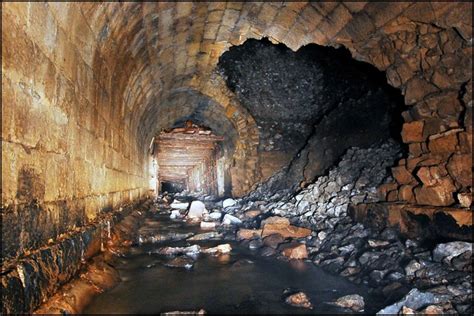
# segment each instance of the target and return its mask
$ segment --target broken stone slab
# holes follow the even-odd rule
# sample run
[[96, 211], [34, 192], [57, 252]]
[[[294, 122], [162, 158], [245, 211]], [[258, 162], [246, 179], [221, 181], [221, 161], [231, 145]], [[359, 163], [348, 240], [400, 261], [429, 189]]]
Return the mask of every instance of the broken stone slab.
[[353, 295], [348, 295], [338, 298], [333, 304], [340, 307], [350, 309], [355, 312], [360, 312], [364, 310], [365, 303], [363, 297], [357, 294], [351, 294]]
[[226, 254], [231, 252], [232, 250], [232, 248], [230, 244], [222, 244], [215, 247], [210, 248], [202, 250], [203, 253], [212, 254]]
[[196, 200], [191, 203], [188, 214], [187, 213], [188, 218], [202, 218], [205, 213], [207, 213], [207, 210], [204, 203], [200, 201]]
[[432, 293], [428, 292], [422, 292], [415, 288], [399, 301], [395, 303], [380, 310], [376, 315], [384, 315], [388, 314], [395, 315], [399, 313], [403, 307], [407, 307], [416, 310], [424, 306], [436, 304], [441, 303], [447, 300], [447, 298], [443, 296], [437, 296]]
[[290, 222], [288, 218], [279, 216], [274, 216], [266, 218], [262, 221], [261, 225], [264, 226], [267, 224], [277, 224], [282, 226], [285, 227], [290, 225]]
[[468, 251], [472, 253], [472, 248], [473, 244], [468, 242], [460, 241], [455, 241], [451, 242], [439, 244], [434, 248], [433, 253], [433, 260], [437, 262], [445, 262], [449, 264], [452, 258], [456, 257]]
[[178, 200], [174, 200], [170, 205], [170, 207], [174, 209], [187, 210], [188, 206], [189, 208], [189, 203], [187, 202], [182, 202]]
[[242, 228], [238, 230], [236, 236], [238, 241], [239, 240], [245, 240], [254, 239], [252, 238], [260, 237], [262, 233], [262, 230], [260, 229], [248, 229]]
[[197, 234], [192, 237], [187, 239], [189, 241], [211, 240], [218, 240], [223, 238], [223, 235], [217, 232], [209, 232], [207, 233]]
[[214, 230], [216, 227], [216, 223], [214, 222], [206, 222], [202, 221], [200, 224], [200, 228], [204, 230]]
[[200, 253], [201, 249], [199, 245], [191, 245], [193, 246], [185, 247], [164, 247], [160, 249], [159, 248], [158, 254], [167, 255], [173, 255], [184, 254], [188, 256], [194, 256]]
[[286, 225], [276, 222], [278, 223], [266, 223], [263, 228], [262, 237], [265, 237], [274, 234], [279, 234], [286, 238], [301, 238], [310, 236], [312, 231], [310, 229], [306, 228], [299, 227], [291, 225]]
[[304, 292], [298, 292], [296, 293], [288, 296], [285, 300], [286, 303], [292, 306], [309, 309], [313, 309], [313, 306], [308, 297]]
[[234, 199], [230, 198], [223, 200], [223, 204], [222, 204], [224, 209], [228, 207], [235, 206], [237, 203]]
[[281, 253], [286, 257], [290, 259], [306, 259], [308, 258], [308, 254], [307, 249], [305, 244], [293, 243], [289, 244], [283, 245]]
[[177, 257], [165, 263], [164, 265], [171, 268], [183, 268], [188, 270], [192, 268], [194, 264], [193, 260], [187, 257]]
[[238, 225], [242, 223], [242, 221], [238, 218], [232, 215], [228, 214], [226, 214], [223, 219], [222, 224], [225, 225]]

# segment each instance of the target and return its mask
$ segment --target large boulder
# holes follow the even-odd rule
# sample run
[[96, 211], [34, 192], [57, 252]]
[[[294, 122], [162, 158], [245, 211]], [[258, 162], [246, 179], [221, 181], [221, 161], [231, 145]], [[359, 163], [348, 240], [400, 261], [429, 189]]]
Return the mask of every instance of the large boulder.
[[191, 203], [188, 214], [187, 213], [188, 218], [202, 218], [205, 213], [207, 213], [207, 210], [204, 203], [200, 201], [196, 200]]

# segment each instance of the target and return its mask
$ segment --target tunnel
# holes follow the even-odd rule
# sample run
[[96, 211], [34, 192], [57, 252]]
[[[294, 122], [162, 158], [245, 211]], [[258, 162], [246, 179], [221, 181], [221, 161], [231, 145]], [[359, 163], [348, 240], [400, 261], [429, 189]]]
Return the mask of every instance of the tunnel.
[[2, 2], [2, 313], [210, 313], [291, 314], [295, 313], [472, 314], [472, 3], [465, 2], [210, 2]]

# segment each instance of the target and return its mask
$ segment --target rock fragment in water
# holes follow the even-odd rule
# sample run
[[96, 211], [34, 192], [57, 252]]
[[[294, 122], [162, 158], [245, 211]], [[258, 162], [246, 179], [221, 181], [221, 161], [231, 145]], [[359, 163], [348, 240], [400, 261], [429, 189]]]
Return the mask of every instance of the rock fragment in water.
[[193, 246], [185, 247], [164, 247], [159, 250], [158, 253], [164, 255], [172, 255], [185, 254], [191, 256], [193, 256], [198, 255], [201, 249], [199, 245], [191, 245]]
[[198, 234], [192, 237], [187, 239], [187, 240], [191, 241], [210, 240], [218, 240], [223, 238], [223, 235], [217, 232], [210, 232], [206, 233]]
[[313, 306], [306, 294], [303, 292], [298, 292], [287, 297], [285, 300], [286, 303], [293, 306], [298, 307], [309, 309], [313, 309]]
[[203, 202], [196, 200], [191, 203], [188, 214], [187, 213], [188, 218], [202, 218], [205, 213], [207, 213], [207, 211]]
[[216, 228], [216, 223], [214, 222], [206, 222], [202, 221], [200, 224], [200, 228], [204, 230], [212, 230]]
[[230, 253], [232, 249], [231, 245], [229, 244], [222, 244], [215, 247], [209, 248], [202, 251], [203, 253], [214, 254], [223, 254]]
[[304, 259], [308, 258], [308, 256], [307, 249], [305, 244], [288, 244], [290, 245], [285, 245], [283, 251], [282, 249], [282, 254], [290, 259]]
[[335, 305], [345, 308], [350, 309], [355, 312], [360, 312], [364, 310], [365, 303], [363, 297], [357, 294], [352, 294], [354, 295], [348, 295], [341, 297], [334, 302]]
[[194, 263], [192, 259], [190, 259], [187, 257], [177, 257], [165, 263], [165, 266], [172, 268], [184, 268], [188, 270], [192, 268]]

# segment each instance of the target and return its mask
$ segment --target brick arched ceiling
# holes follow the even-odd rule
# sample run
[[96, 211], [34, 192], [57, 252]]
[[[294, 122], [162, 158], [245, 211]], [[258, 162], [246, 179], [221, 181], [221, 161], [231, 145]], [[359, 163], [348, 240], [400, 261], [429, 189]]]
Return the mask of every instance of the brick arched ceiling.
[[[97, 104], [106, 106], [110, 121], [127, 132], [123, 138], [135, 139], [137, 151], [150, 141], [157, 127], [167, 127], [176, 123], [169, 116], [166, 120], [165, 107], [175, 104], [180, 107], [185, 105], [173, 100], [173, 91], [187, 89], [195, 91], [223, 107], [224, 111], [214, 111], [216, 116], [226, 115], [239, 135], [235, 148], [236, 168], [246, 169], [237, 171], [244, 178], [242, 192], [247, 191], [258, 179], [256, 147], [258, 143], [258, 130], [253, 119], [230, 92], [222, 78], [215, 70], [220, 56], [233, 45], [241, 45], [246, 39], [268, 37], [273, 43], [282, 43], [295, 51], [302, 46], [311, 43], [334, 46], [345, 45], [355, 58], [373, 64], [380, 70], [386, 71], [388, 83], [401, 89], [407, 105], [417, 104], [428, 95], [434, 96], [450, 91], [459, 91], [471, 77], [470, 57], [472, 53], [472, 21], [470, 15], [472, 3], [415, 3], [397, 2], [377, 3], [355, 2], [244, 2], [183, 2], [109, 3], [73, 3], [64, 17], [56, 17], [70, 23], [73, 34], [87, 57], [93, 60], [93, 76], [100, 84], [94, 95]], [[81, 35], [82, 28], [90, 28], [90, 36]], [[190, 114], [181, 109], [182, 115]]]

